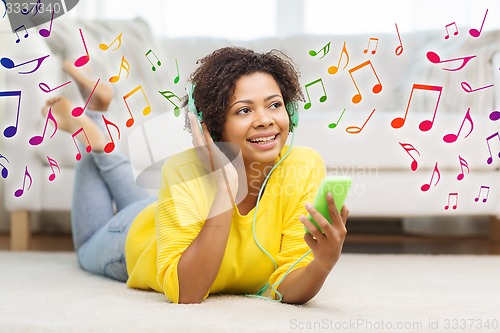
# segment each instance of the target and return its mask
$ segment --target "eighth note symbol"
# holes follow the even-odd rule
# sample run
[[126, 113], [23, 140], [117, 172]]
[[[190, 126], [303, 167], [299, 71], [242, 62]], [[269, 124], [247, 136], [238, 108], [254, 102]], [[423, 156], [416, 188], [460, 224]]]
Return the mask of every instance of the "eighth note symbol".
[[443, 208], [446, 210], [448, 210], [450, 206], [450, 198], [454, 196], [455, 198], [455, 203], [452, 207], [453, 211], [454, 210], [457, 208], [458, 204], [458, 193], [456, 192], [452, 193], [449, 193], [448, 196], [448, 202], [446, 206]]
[[476, 203], [477, 202], [478, 202], [480, 198], [482, 190], [485, 189], [486, 191], [486, 196], [482, 200], [483, 203], [486, 203], [489, 194], [490, 188], [489, 186], [481, 186], [477, 197], [474, 199]]

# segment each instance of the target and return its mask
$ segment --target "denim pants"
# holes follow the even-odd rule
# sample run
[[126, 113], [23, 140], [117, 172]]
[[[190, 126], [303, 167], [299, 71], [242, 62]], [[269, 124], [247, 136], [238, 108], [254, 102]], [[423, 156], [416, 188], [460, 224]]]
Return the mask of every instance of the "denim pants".
[[[79, 264], [84, 270], [125, 282], [128, 277], [125, 259], [125, 241], [131, 224], [139, 212], [157, 199], [135, 183], [130, 162], [125, 156], [116, 151], [111, 153], [93, 152], [83, 153], [81, 160], [77, 162], [71, 215], [72, 232], [73, 240]], [[97, 121], [96, 117], [90, 117]]]

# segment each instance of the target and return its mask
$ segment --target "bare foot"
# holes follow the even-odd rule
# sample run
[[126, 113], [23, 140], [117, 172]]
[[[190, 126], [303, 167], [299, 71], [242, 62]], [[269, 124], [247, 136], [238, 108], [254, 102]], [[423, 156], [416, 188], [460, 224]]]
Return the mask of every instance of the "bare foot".
[[[112, 100], [113, 96], [113, 88], [105, 83], [101, 80], [95, 89], [94, 93], [89, 103], [89, 109], [97, 111], [107, 111], [109, 105]], [[63, 68], [76, 82], [78, 86], [83, 99], [86, 100], [90, 95], [96, 83], [97, 82], [90, 79], [90, 78], [81, 72], [74, 66], [72, 62], [67, 60], [63, 64]]]
[[[52, 114], [56, 120], [58, 125], [58, 128], [68, 133], [73, 134], [81, 128], [83, 128], [86, 136], [82, 133], [78, 134], [76, 138], [85, 145], [90, 144], [93, 151], [103, 151], [106, 143], [104, 136], [97, 124], [87, 115], [85, 113], [76, 118], [71, 115], [71, 112], [74, 107], [73, 103], [68, 99], [62, 96], [47, 99], [46, 105], [42, 108], [42, 116], [46, 117], [50, 109]], [[89, 139], [87, 143], [86, 137]]]

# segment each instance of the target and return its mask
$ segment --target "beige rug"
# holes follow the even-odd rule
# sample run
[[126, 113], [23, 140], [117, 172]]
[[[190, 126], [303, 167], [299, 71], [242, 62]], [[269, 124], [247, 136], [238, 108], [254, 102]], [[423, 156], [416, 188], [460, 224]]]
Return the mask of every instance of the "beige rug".
[[500, 332], [500, 256], [435, 256], [413, 255], [370, 255], [344, 254], [320, 293], [308, 305], [298, 306], [280, 304], [238, 296], [212, 296], [200, 305], [179, 305], [167, 303], [161, 294], [128, 289], [124, 284], [86, 273], [78, 268], [74, 253], [22, 253], [0, 252], [0, 332], [165, 332], [372, 332]]

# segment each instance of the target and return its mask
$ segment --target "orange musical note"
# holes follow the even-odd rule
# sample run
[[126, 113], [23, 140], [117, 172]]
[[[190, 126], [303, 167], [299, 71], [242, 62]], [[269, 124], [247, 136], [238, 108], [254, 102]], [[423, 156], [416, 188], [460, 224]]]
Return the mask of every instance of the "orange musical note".
[[[489, 142], [489, 140], [494, 139], [492, 138], [497, 137], [500, 141], [500, 136], [498, 132], [486, 138], [487, 145], [489, 152], [490, 156], [487, 158], [487, 162], [488, 164], [492, 164], [493, 160], [491, 148]], [[500, 159], [500, 153], [499, 151], [498, 156]]]
[[430, 91], [438, 91], [439, 94], [433, 116], [432, 121], [426, 120], [422, 121], [419, 127], [421, 131], [426, 131], [432, 128], [436, 114], [442, 92], [443, 87], [441, 86], [424, 85], [420, 84], [414, 84], [412, 88], [406, 109], [405, 114], [403, 118], [399, 117], [392, 119], [391, 126], [396, 129], [401, 127], [405, 124], [409, 109], [413, 93], [415, 89]]
[[81, 37], [86, 53], [86, 54], [77, 59], [74, 63], [75, 66], [78, 67], [85, 66], [83, 65], [87, 64], [90, 59], [90, 57], [86, 44], [81, 27], [79, 30]]
[[448, 210], [450, 206], [450, 199], [451, 197], [455, 197], [455, 203], [452, 207], [453, 211], [454, 210], [457, 208], [458, 204], [458, 193], [456, 192], [452, 193], [449, 193], [448, 196], [448, 202], [446, 206], [443, 208], [446, 210]]
[[10, 138], [14, 136], [17, 132], [19, 121], [20, 110], [21, 100], [21, 91], [0, 91], [0, 97], [8, 97], [17, 96], [18, 98], [18, 103], [17, 110], [16, 121], [15, 125], [11, 126], [9, 126], [5, 129], [3, 133], [6, 138]]
[[456, 141], [460, 133], [465, 122], [465, 120], [468, 120], [471, 126], [469, 133], [463, 138], [467, 138], [471, 133], [474, 127], [474, 126], [470, 113], [470, 109], [469, 107], [464, 118], [457, 134], [452, 133], [448, 134], [447, 134], [443, 137], [443, 141], [447, 143], [452, 143]]
[[[1, 162], [0, 165], [2, 168], [1, 174], [4, 179], [8, 177], [8, 170]], [[8, 164], [9, 163], [10, 163], [6, 157], [1, 154], [0, 155], [0, 159], [2, 158], [6, 160]]]
[[16, 43], [19, 43], [20, 42], [20, 38], [18, 32], [19, 30], [24, 29], [25, 33], [24, 38], [30, 37], [29, 36], [29, 34], [26, 29], [25, 25], [22, 25], [20, 26], [14, 31], [17, 37]]
[[440, 63], [444, 63], [458, 60], [462, 60], [462, 64], [458, 67], [453, 69], [447, 68], [443, 68], [443, 70], [450, 71], [457, 71], [461, 69], [472, 59], [476, 57], [475, 55], [445, 60], [441, 60], [438, 54], [432, 51], [428, 51], [426, 57], [427, 55], [428, 60], [435, 64]]
[[43, 92], [47, 93], [51, 92], [68, 84], [72, 82], [71, 80], [67, 82], [62, 84], [59, 86], [51, 89], [47, 84], [43, 82], [39, 83], [39, 87]]
[[437, 174], [437, 178], [438, 176], [436, 183], [433, 185], [435, 186], [437, 185], [440, 179], [440, 172], [438, 168], [438, 162], [436, 162], [429, 184], [425, 184], [421, 186], [421, 190], [424, 191], [424, 192], [429, 190], [433, 179], [435, 174]]
[[411, 169], [412, 171], [416, 171], [418, 167], [418, 163], [415, 158], [411, 155], [410, 151], [416, 151], [419, 156], [420, 156], [420, 154], [418, 150], [412, 145], [408, 143], [403, 143], [399, 142], [399, 143], [405, 150], [408, 154], [413, 160], [411, 164]]
[[443, 38], [448, 39], [449, 39], [450, 35], [449, 34], [448, 27], [452, 26], [453, 24], [455, 28], [455, 32], [453, 33], [455, 36], [458, 35], [459, 31], [458, 33], [458, 28], [455, 22], [453, 22], [451, 23], [446, 25], [445, 27], [447, 35]]
[[321, 78], [318, 79], [313, 81], [305, 85], [305, 88], [308, 99], [308, 102], [305, 103], [304, 108], [305, 109], [309, 109], [311, 106], [312, 105], [308, 89], [309, 87], [318, 83], [321, 83], [323, 94], [319, 99], [320, 102], [322, 103], [326, 101], [327, 100], [327, 96], [325, 88], [323, 82]]
[[486, 203], [489, 195], [490, 187], [491, 186], [480, 186], [480, 189], [478, 195], [474, 200], [476, 201], [474, 202], [478, 202], [480, 198], [482, 190], [485, 189], [486, 191], [486, 196], [482, 200], [483, 203]]
[[479, 37], [483, 28], [484, 24], [488, 11], [488, 9], [486, 9], [486, 12], [483, 19], [480, 29], [478, 30], [474, 28], [469, 30], [469, 33], [471, 36], [476, 38]]
[[126, 124], [127, 128], [133, 126], [134, 122], [134, 118], [129, 106], [127, 102], [127, 99], [135, 93], [140, 90], [142, 93], [147, 105], [143, 110], [143, 115], [147, 116], [151, 111], [151, 106], [142, 87], [142, 85], [139, 85], [131, 91], [125, 95], [123, 97], [125, 103], [129, 113], [131, 117], [127, 120]]
[[376, 43], [374, 48], [371, 52], [371, 54], [375, 54], [377, 50], [379, 41], [379, 38], [369, 38], [369, 41], [366, 49], [362, 52], [366, 54], [368, 51], [369, 50], [371, 41], [377, 42]]
[[175, 77], [173, 82], [175, 83], [173, 84], [177, 84], [178, 83], [180, 79], [180, 75], [179, 71], [177, 58], [175, 59], [176, 65], [177, 76]]
[[82, 131], [84, 135], [87, 143], [86, 150], [87, 153], [89, 153], [93, 150], [92, 149], [90, 142], [84, 129], [82, 128], [80, 128], [72, 134], [72, 138], [78, 152], [76, 155], [76, 160], [80, 160], [82, 156], [80, 150], [76, 141], [75, 139], [76, 135], [77, 137]]
[[112, 51], [114, 51], [120, 48], [122, 41], [122, 37], [123, 33], [121, 33], [108, 45], [103, 43], [99, 44], [99, 48], [102, 50], [107, 50], [116, 42], [118, 42], [118, 46], [111, 50]]
[[489, 116], [490, 120], [495, 121], [499, 120], [500, 118], [500, 111], [493, 111]]
[[51, 33], [52, 27], [54, 16], [54, 11], [52, 11], [52, 14], [50, 22], [50, 26], [48, 30], [44, 28], [40, 29], [39, 32], [40, 36], [44, 37], [45, 38], [49, 37]]
[[122, 58], [118, 75], [110, 77], [109, 80], [110, 83], [114, 83], [118, 82], [121, 76], [121, 72], [124, 68], [127, 73], [126, 77], [127, 79], [129, 75], [130, 67], [131, 67], [127, 60], [126, 60], [124, 56], [122, 56]]
[[118, 140], [120, 140], [120, 131], [117, 125], [110, 121], [106, 119], [104, 115], [102, 115], [105, 125], [111, 141], [105, 145], [104, 150], [104, 152], [108, 153], [112, 152], [115, 148], [115, 146], [113, 138], [109, 129], [109, 125], [113, 126], [117, 131], [118, 135]]
[[156, 68], [152, 61], [151, 61], [148, 56], [151, 52], [153, 54], [157, 61], [157, 65], [160, 66], [161, 66], [161, 62], [152, 49], [151, 49], [147, 51], [145, 55], [149, 62], [151, 63], [152, 67], [152, 71], [156, 71]]
[[494, 84], [489, 85], [482, 87], [474, 89], [472, 89], [472, 88], [468, 82], [464, 81], [462, 81], [461, 84], [461, 86], [465, 92], [469, 93], [484, 89], [494, 86]]
[[78, 117], [82, 115], [88, 104], [93, 95], [94, 92], [100, 81], [100, 78], [99, 78], [93, 88], [83, 108], [78, 106], [79, 107], [75, 107], [72, 111], [72, 116], [74, 117]]
[[167, 99], [170, 103], [174, 105], [174, 113], [175, 117], [178, 117], [180, 114], [180, 110], [179, 106], [172, 101], [171, 98], [175, 97], [176, 98], [181, 102], [181, 99], [175, 94], [171, 91], [168, 90], [164, 91], [158, 91], [161, 95]]
[[371, 117], [375, 111], [377, 109], [373, 109], [373, 110], [367, 119], [364, 123], [361, 128], [357, 126], [350, 126], [345, 129], [346, 132], [352, 134], [357, 134], [361, 132]]
[[470, 173], [470, 169], [468, 164], [466, 160], [464, 159], [459, 155], [458, 154], [461, 169], [461, 173], [457, 175], [457, 180], [461, 181], [464, 177], [464, 167], [467, 168], [467, 172], [468, 174]]
[[349, 56], [348, 52], [346, 48], [346, 42], [344, 42], [342, 50], [337, 66], [330, 66], [328, 69], [328, 73], [333, 75], [337, 73], [340, 66], [341, 61], [344, 54], [346, 55], [346, 63], [343, 68], [344, 69], [346, 68], [349, 63]]
[[397, 33], [400, 45], [396, 47], [395, 52], [396, 56], [398, 56], [402, 54], [403, 50], [403, 46], [400, 34], [398, 28], [397, 24], [395, 23]]
[[321, 52], [324, 54], [318, 59], [322, 59], [325, 55], [326, 56], [330, 50], [330, 46], [331, 42], [328, 42], [325, 46], [318, 51], [312, 50], [309, 51], [309, 55], [313, 57], [314, 57], [320, 53]]
[[29, 178], [30, 183], [27, 189], [28, 191], [31, 187], [32, 183], [32, 178], [30, 174], [29, 173], [27, 165], [25, 168], [25, 172], [23, 180], [23, 184], [22, 188], [19, 189], [14, 192], [15, 197], [19, 197], [23, 195], [25, 190], [26, 183], [26, 179]]
[[48, 160], [49, 164], [50, 168], [51, 166], [52, 173], [49, 175], [48, 180], [50, 181], [54, 181], [56, 177], [56, 176], [55, 172], [54, 167], [57, 168], [59, 173], [61, 172], [60, 168], [57, 162], [58, 161], [56, 161], [48, 156], [46, 156]]
[[39, 144], [43, 142], [49, 120], [51, 120], [54, 126], [54, 130], [50, 138], [52, 138], [55, 134], [57, 130], [58, 126], [57, 122], [53, 115], [52, 114], [51, 109], [50, 107], [47, 115], [43, 132], [42, 136], [33, 136], [29, 141], [29, 143], [33, 146], [39, 145]]
[[359, 65], [352, 68], [348, 70], [350, 76], [355, 86], [358, 93], [353, 96], [352, 98], [352, 102], [356, 104], [360, 102], [362, 100], [362, 96], [360, 92], [359, 88], [352, 74], [354, 72], [368, 65], [370, 66], [376, 78], [378, 83], [373, 86], [372, 91], [373, 93], [378, 94], [382, 89], [382, 85], [378, 76], [370, 60], [364, 62]]
[[22, 66], [36, 61], [37, 63], [36, 67], [32, 70], [27, 72], [18, 72], [18, 74], [30, 74], [38, 70], [40, 67], [43, 61], [51, 55], [47, 55], [39, 58], [34, 59], [17, 65], [9, 58], [5, 57], [0, 59], [0, 62], [2, 66], [8, 69], [10, 69]]
[[328, 126], [328, 127], [334, 129], [332, 128], [336, 128], [340, 121], [346, 110], [346, 108], [344, 108], [338, 120], [336, 120], [338, 121], [334, 123], [330, 123]]

